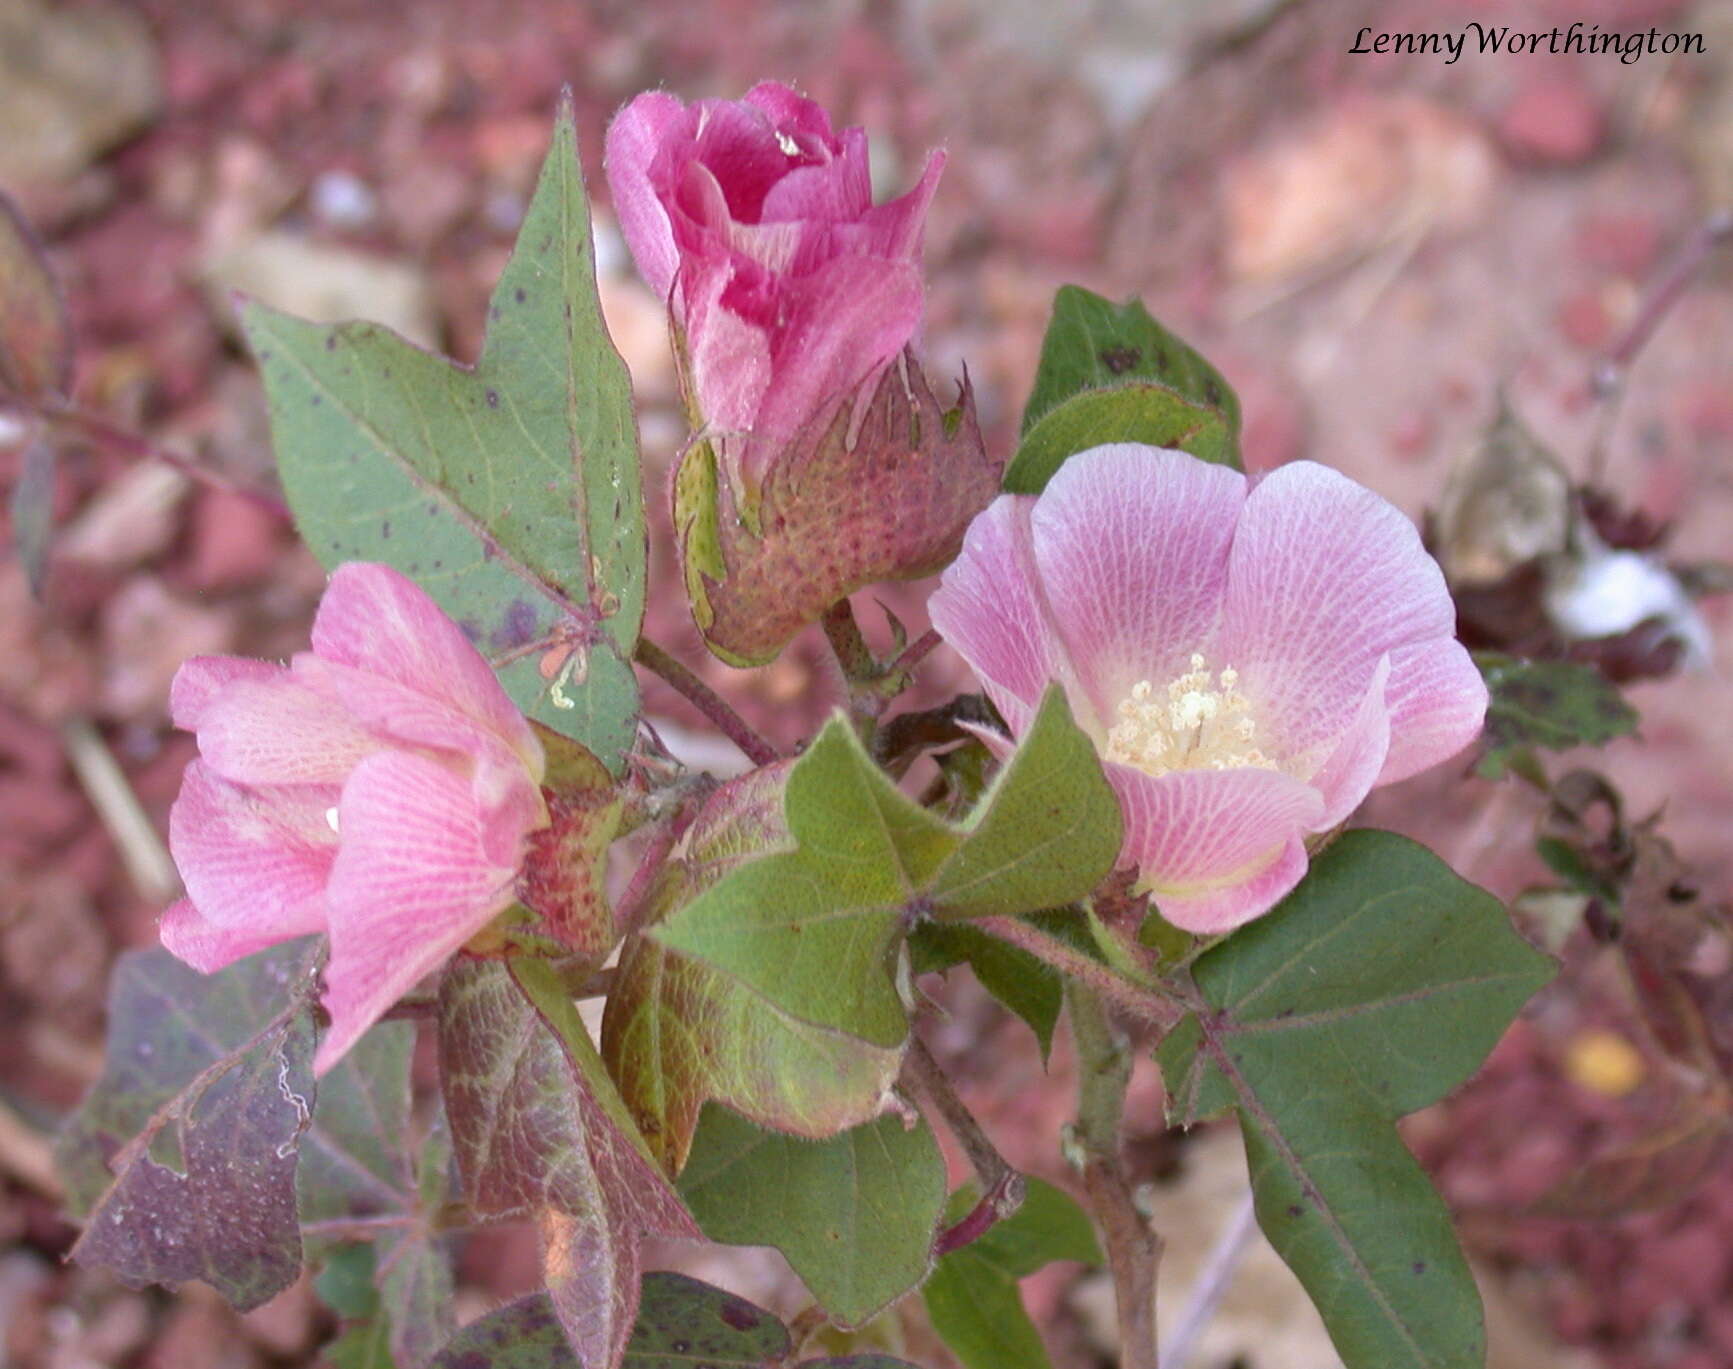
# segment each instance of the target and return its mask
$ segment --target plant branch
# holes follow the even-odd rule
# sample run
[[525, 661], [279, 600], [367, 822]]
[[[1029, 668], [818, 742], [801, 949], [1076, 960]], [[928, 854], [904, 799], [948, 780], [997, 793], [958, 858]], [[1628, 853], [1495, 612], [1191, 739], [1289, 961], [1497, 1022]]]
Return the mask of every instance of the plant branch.
[[1128, 1015], [1166, 1030], [1179, 1021], [1188, 1010], [1183, 1004], [1138, 983], [1017, 917], [993, 916], [973, 920], [976, 927], [1039, 958]]
[[776, 748], [762, 737], [724, 700], [691, 670], [649, 639], [641, 636], [634, 653], [634, 660], [660, 678], [688, 701], [738, 747], [757, 766], [770, 765], [782, 758]]
[[879, 673], [879, 666], [866, 642], [855, 618], [850, 601], [845, 597], [825, 610], [820, 621], [827, 640], [846, 679], [851, 686], [875, 680]]
[[1132, 1059], [1128, 1044], [1111, 1020], [1105, 1001], [1090, 988], [1074, 980], [1066, 984], [1066, 999], [1077, 1057], [1079, 1100], [1074, 1132], [1085, 1193], [1102, 1235], [1114, 1284], [1121, 1345], [1121, 1369], [1158, 1369], [1155, 1293], [1162, 1244], [1137, 1202], [1121, 1157], [1121, 1128]]
[[934, 1110], [962, 1147], [979, 1180], [983, 1196], [959, 1222], [939, 1233], [933, 1245], [936, 1257], [976, 1240], [996, 1223], [1018, 1210], [1027, 1191], [1024, 1179], [997, 1150], [958, 1095], [926, 1045], [912, 1034], [903, 1064], [902, 1080], [912, 1093]]
[[943, 640], [935, 629], [930, 628], [906, 647], [887, 665], [887, 672], [905, 673], [911, 670], [938, 646]]

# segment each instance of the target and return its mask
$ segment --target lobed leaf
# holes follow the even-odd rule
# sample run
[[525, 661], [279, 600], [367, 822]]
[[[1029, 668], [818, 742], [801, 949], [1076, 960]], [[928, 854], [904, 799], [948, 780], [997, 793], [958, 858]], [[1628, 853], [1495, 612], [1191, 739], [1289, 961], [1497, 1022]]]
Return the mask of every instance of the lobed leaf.
[[924, 1121], [910, 1127], [898, 1116], [885, 1116], [820, 1141], [791, 1137], [763, 1129], [714, 1104], [704, 1110], [679, 1187], [706, 1237], [730, 1245], [771, 1245], [781, 1250], [821, 1306], [840, 1324], [858, 1327], [921, 1280], [928, 1271], [933, 1234], [945, 1202], [945, 1167], [936, 1141]]
[[1396, 1134], [1394, 1120], [1441, 1097], [1471, 1074], [1528, 997], [1550, 978], [1554, 964], [1515, 935], [1498, 900], [1462, 880], [1424, 848], [1387, 832], [1355, 831], [1341, 837], [1316, 859], [1307, 878], [1276, 910], [1198, 958], [1193, 973], [1210, 1013], [1185, 1019], [1158, 1050], [1176, 1116], [1188, 1119], [1234, 1108], [1244, 1132], [1259, 1224], [1307, 1288], [1349, 1369], [1478, 1369], [1485, 1353], [1478, 1295], [1441, 1200]]
[[326, 566], [353, 559], [388, 562], [420, 582], [495, 663], [507, 692], [533, 718], [580, 741], [618, 772], [633, 735], [639, 703], [630, 661], [643, 617], [647, 548], [632, 397], [627, 373], [605, 332], [596, 293], [590, 221], [567, 102], [512, 256], [493, 294], [484, 351], [473, 369], [427, 353], [373, 323], [314, 325], [248, 302], [242, 320], [265, 380], [279, 469], [301, 534]]
[[1056, 295], [1033, 390], [1023, 416], [1020, 445], [1004, 475], [1003, 488], [1014, 493], [1038, 494], [1068, 456], [1101, 444], [1133, 442], [1183, 450], [1204, 459], [1238, 468], [1239, 403], [1227, 381], [1200, 354], [1156, 322], [1138, 299], [1119, 305], [1079, 287], [1066, 285]]
[[1635, 731], [1639, 717], [1612, 682], [1591, 666], [1565, 661], [1527, 661], [1493, 653], [1475, 654], [1490, 693], [1478, 773], [1486, 779], [1500, 779], [1526, 748], [1538, 746], [1563, 751], [1578, 745], [1599, 745]]
[[311, 1120], [314, 976], [319, 951], [301, 940], [248, 958], [214, 975], [202, 975], [159, 948], [127, 952], [118, 963], [110, 987], [108, 1048], [104, 1072], [60, 1137], [57, 1152], [73, 1209], [87, 1221], [71, 1257], [88, 1266], [105, 1268], [132, 1286], [204, 1280], [240, 1309], [258, 1306], [295, 1281], [303, 1256], [296, 1209], [296, 1155]]

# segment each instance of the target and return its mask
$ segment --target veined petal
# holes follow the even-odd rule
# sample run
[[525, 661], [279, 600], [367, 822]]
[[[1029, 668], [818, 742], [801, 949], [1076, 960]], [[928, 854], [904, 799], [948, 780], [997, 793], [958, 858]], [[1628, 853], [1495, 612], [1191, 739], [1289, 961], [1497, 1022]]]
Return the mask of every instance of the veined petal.
[[[1075, 711], [1083, 699], [1064, 646], [1053, 629], [1042, 595], [1031, 544], [1030, 511], [1036, 500], [1028, 496], [1001, 495], [970, 523], [958, 558], [946, 569], [928, 607], [934, 629], [970, 664], [1014, 734], [1021, 736], [1050, 681], [1064, 681]], [[1079, 723], [1087, 729], [1097, 720], [1079, 715]]]
[[181, 664], [170, 686], [170, 714], [175, 727], [194, 732], [200, 727], [207, 708], [226, 687], [242, 681], [261, 682], [287, 677], [287, 670], [283, 666], [262, 660], [228, 656], [192, 657]]
[[765, 197], [773, 185], [798, 162], [782, 145], [770, 118], [761, 108], [742, 102], [716, 99], [697, 102], [698, 118], [693, 146], [695, 158], [711, 169], [726, 195], [731, 217], [748, 222], [758, 222]]
[[337, 788], [311, 785], [257, 791], [225, 781], [200, 760], [186, 768], [180, 793], [170, 812], [169, 845], [190, 898], [206, 922], [277, 939], [321, 930], [325, 923], [324, 891], [338, 840], [326, 815], [337, 802]]
[[440, 965], [511, 901], [525, 833], [520, 833], [512, 864], [491, 857], [489, 817], [478, 808], [470, 778], [458, 768], [416, 753], [385, 751], [362, 761], [345, 785], [339, 805], [342, 844], [331, 873], [328, 893], [332, 955], [326, 975], [326, 1003], [333, 1025], [315, 1056], [315, 1072], [327, 1071], [372, 1024], [415, 983]]
[[857, 219], [871, 208], [872, 195], [864, 129], [847, 128], [841, 136], [842, 152], [832, 160], [793, 168], [772, 186], [765, 197], [760, 216], [760, 223], [797, 220], [846, 221]]
[[1316, 827], [1324, 811], [1323, 799], [1314, 788], [1280, 771], [1252, 768], [1176, 771], [1155, 778], [1125, 765], [1110, 763], [1104, 769], [1120, 800], [1127, 830], [1122, 856], [1139, 867], [1141, 887], [1148, 888], [1165, 918], [1185, 930], [1206, 933], [1225, 931], [1265, 912], [1299, 881], [1306, 868], [1303, 835]]
[[815, 150], [821, 149], [834, 155], [841, 151], [829, 115], [821, 105], [784, 84], [773, 81], [765, 81], [757, 84], [743, 96], [743, 102], [761, 111], [775, 128], [782, 129]]
[[1404, 779], [1453, 756], [1477, 739], [1484, 724], [1488, 695], [1484, 679], [1467, 651], [1453, 638], [1402, 647], [1392, 653], [1391, 675], [1386, 692], [1392, 739], [1377, 782], [1383, 785]]
[[[1134, 444], [1101, 446], [1068, 458], [1051, 480], [1031, 513], [1034, 556], [1054, 619], [1099, 716], [1109, 720], [1135, 683], [1146, 679], [1159, 688], [1185, 671], [1192, 652], [1208, 651], [1220, 614], [1236, 520], [1246, 497], [1246, 479], [1233, 470], [1182, 453]], [[1211, 659], [1217, 670], [1238, 662]]]
[[392, 568], [378, 563], [353, 562], [340, 565], [333, 573], [312, 627], [312, 647], [317, 656], [397, 683], [472, 719], [514, 750], [538, 780], [545, 765], [540, 744], [490, 668], [454, 621], [415, 583]]
[[180, 960], [203, 973], [212, 973], [248, 956], [305, 933], [226, 926], [212, 922], [202, 915], [190, 899], [181, 899], [164, 912], [159, 921], [159, 935], [162, 945]]
[[683, 126], [696, 126], [696, 115], [674, 97], [658, 90], [638, 95], [613, 118], [606, 135], [604, 165], [618, 224], [640, 272], [663, 301], [669, 297], [679, 263], [668, 214], [652, 181], [652, 168], [663, 147], [680, 135]]
[[1379, 660], [1401, 647], [1453, 636], [1455, 613], [1441, 571], [1423, 547], [1414, 524], [1386, 500], [1335, 471], [1311, 462], [1295, 462], [1273, 471], [1253, 485], [1241, 515], [1229, 563], [1219, 654], [1240, 671], [1242, 692], [1252, 699], [1275, 744], [1296, 755], [1330, 741], [1357, 707]]
[[860, 215], [858, 224], [840, 224], [835, 228], [839, 239], [850, 251], [890, 258], [916, 258], [920, 254], [925, 219], [947, 159], [942, 149], [930, 153], [921, 177], [915, 186], [898, 198], [868, 209]]
[[314, 784], [338, 787], [361, 758], [380, 748], [380, 742], [352, 718], [334, 694], [314, 688], [290, 672], [280, 671], [265, 679], [237, 679], [222, 689], [203, 709], [197, 731], [201, 757], [211, 770], [234, 783], [253, 786]]
[[1389, 656], [1380, 659], [1359, 706], [1344, 733], [1309, 781], [1323, 798], [1324, 810], [1316, 825], [1318, 830], [1327, 830], [1346, 819], [1377, 783], [1391, 744], [1391, 722], [1387, 699], [1387, 684], [1392, 670]]

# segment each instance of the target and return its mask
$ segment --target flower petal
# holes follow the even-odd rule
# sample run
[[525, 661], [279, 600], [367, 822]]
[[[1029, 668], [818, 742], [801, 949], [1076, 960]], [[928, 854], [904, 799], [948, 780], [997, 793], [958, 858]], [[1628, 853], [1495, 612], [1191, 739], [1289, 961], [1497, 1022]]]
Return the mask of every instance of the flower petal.
[[242, 785], [309, 784], [339, 786], [357, 762], [380, 747], [380, 742], [353, 719], [332, 693], [311, 687], [306, 680], [280, 670], [268, 679], [239, 679], [225, 687], [203, 710], [198, 727], [199, 749], [205, 764], [225, 779]]
[[388, 679], [471, 718], [518, 753], [538, 780], [545, 764], [539, 742], [484, 660], [454, 621], [415, 583], [387, 565], [352, 561], [337, 567], [312, 625], [312, 649], [318, 657]]
[[[326, 1003], [333, 1023], [315, 1058], [315, 1072], [324, 1073], [410, 987], [445, 961], [512, 900], [517, 867], [490, 858], [487, 849], [504, 845], [475, 799], [469, 778], [457, 769], [416, 753], [389, 751], [364, 759], [345, 785], [339, 805], [342, 844], [331, 872], [328, 892], [332, 954], [326, 977]], [[520, 857], [525, 833], [519, 831], [514, 847]]]
[[1229, 930], [1265, 911], [1297, 883], [1306, 868], [1303, 835], [1316, 827], [1323, 812], [1323, 799], [1313, 787], [1279, 771], [1252, 768], [1176, 771], [1156, 778], [1124, 765], [1109, 763], [1104, 768], [1119, 797], [1127, 828], [1123, 857], [1138, 866], [1141, 887], [1150, 888], [1164, 918], [1185, 930], [1207, 933]]
[[[1246, 497], [1246, 479], [1233, 470], [1178, 452], [1134, 444], [1115, 444], [1072, 455], [1052, 478], [1031, 513], [1034, 556], [1053, 616], [1100, 717], [1108, 720], [1136, 682], [1147, 679], [1159, 687], [1186, 670], [1191, 653], [1208, 650], [1220, 612], [1235, 524]], [[1230, 663], [1211, 660], [1215, 670]]]
[[[928, 605], [932, 626], [970, 665], [1016, 737], [1024, 732], [1049, 682], [1064, 681], [1075, 712], [1082, 701], [1073, 671], [1041, 598], [1030, 538], [1030, 512], [1036, 500], [1028, 496], [1002, 495], [972, 520], [957, 558], [946, 570]], [[1079, 722], [1087, 730], [1095, 720], [1080, 714]]]
[[169, 828], [170, 849], [192, 902], [207, 922], [277, 939], [322, 930], [325, 924], [324, 889], [338, 841], [325, 816], [339, 796], [336, 787], [307, 786], [259, 792], [225, 781], [200, 760], [187, 766], [180, 793], [171, 810]]
[[1393, 652], [1391, 677], [1386, 692], [1392, 739], [1377, 782], [1384, 785], [1406, 778], [1453, 756], [1477, 738], [1484, 724], [1488, 695], [1484, 679], [1468, 652], [1453, 638], [1404, 647]]
[[652, 168], [662, 148], [675, 138], [689, 138], [697, 122], [697, 113], [666, 92], [656, 91], [639, 94], [614, 117], [606, 134], [604, 164], [618, 224], [641, 274], [664, 301], [671, 292], [679, 263], [669, 216], [652, 182]]
[[239, 960], [287, 940], [301, 933], [283, 933], [246, 927], [231, 927], [211, 922], [202, 915], [190, 899], [181, 899], [166, 910], [159, 920], [159, 935], [162, 945], [180, 960], [203, 973], [213, 973]]
[[743, 102], [761, 111], [774, 127], [787, 131], [805, 144], [834, 153], [838, 150], [838, 140], [827, 111], [818, 103], [779, 82], [765, 81], [757, 84], [742, 97]]
[[1414, 524], [1386, 500], [1337, 472], [1311, 462], [1295, 462], [1276, 469], [1253, 485], [1242, 512], [1230, 558], [1219, 651], [1224, 663], [1240, 670], [1242, 692], [1249, 696], [1276, 744], [1297, 755], [1332, 741], [1357, 708], [1380, 658], [1398, 648], [1454, 635], [1454, 611], [1441, 571], [1424, 549]]
[[192, 657], [183, 662], [176, 673], [170, 687], [170, 711], [174, 725], [182, 730], [195, 731], [200, 727], [206, 710], [217, 696], [230, 685], [241, 681], [260, 682], [286, 677], [286, 667], [257, 659], [224, 656]]
[[1381, 658], [1354, 717], [1346, 731], [1309, 781], [1323, 798], [1324, 811], [1316, 824], [1316, 830], [1327, 830], [1346, 819], [1378, 782], [1391, 742], [1391, 722], [1387, 699], [1387, 684], [1392, 670], [1389, 656]]
[[915, 186], [898, 198], [868, 209], [860, 215], [858, 223], [835, 225], [837, 241], [849, 251], [891, 258], [915, 258], [920, 254], [925, 218], [948, 158], [941, 149], [929, 154], [922, 176]]
[[851, 127], [840, 136], [841, 151], [835, 158], [805, 166], [796, 166], [773, 185], [763, 200], [760, 222], [804, 220], [849, 221], [859, 218], [871, 208], [872, 196], [865, 131]]

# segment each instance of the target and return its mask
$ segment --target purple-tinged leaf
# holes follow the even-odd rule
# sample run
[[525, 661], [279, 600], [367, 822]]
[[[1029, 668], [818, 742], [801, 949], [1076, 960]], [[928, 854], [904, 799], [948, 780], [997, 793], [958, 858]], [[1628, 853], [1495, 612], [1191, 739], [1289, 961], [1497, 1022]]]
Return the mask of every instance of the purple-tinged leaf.
[[214, 976], [201, 975], [158, 948], [124, 955], [110, 987], [109, 1055], [104, 1073], [60, 1140], [59, 1157], [75, 1210], [88, 1211], [86, 1229], [71, 1253], [80, 1263], [107, 1269], [132, 1286], [204, 1279], [240, 1309], [258, 1306], [292, 1283], [302, 1266], [294, 1180], [299, 1146], [310, 1123], [314, 1094], [311, 1070], [315, 950], [301, 941], [248, 959]]
[[639, 1242], [649, 1234], [697, 1237], [697, 1229], [632, 1120], [558, 977], [546, 961], [522, 958], [510, 962], [463, 959], [448, 970], [441, 988], [440, 1039], [446, 1106], [467, 1201], [479, 1215], [531, 1215], [539, 1222], [555, 1308], [584, 1369], [613, 1369], [618, 1365], [635, 1316], [639, 1289]]
[[37, 239], [13, 203], [0, 192], [0, 396], [11, 395], [31, 402], [65, 396], [71, 386], [73, 362], [73, 340], [63, 298]]

